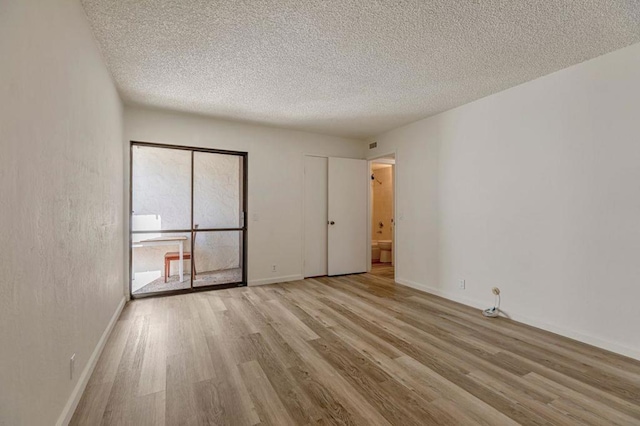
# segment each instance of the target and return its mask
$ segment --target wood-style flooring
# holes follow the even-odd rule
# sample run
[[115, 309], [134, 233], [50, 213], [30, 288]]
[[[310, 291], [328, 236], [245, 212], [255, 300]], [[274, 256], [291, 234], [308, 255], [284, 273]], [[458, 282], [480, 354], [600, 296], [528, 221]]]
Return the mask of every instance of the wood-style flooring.
[[372, 264], [372, 269], [371, 274], [378, 276], [378, 277], [387, 278], [394, 281], [395, 274], [394, 267], [389, 263], [382, 263], [376, 262]]
[[355, 424], [364, 425], [469, 425], [562, 425], [567, 424], [640, 425], [640, 362], [508, 320], [483, 318], [478, 310], [392, 283], [390, 279], [373, 273], [340, 277], [311, 279], [283, 284], [241, 288], [135, 301], [127, 304], [105, 348], [71, 422], [75, 425], [268, 425]]

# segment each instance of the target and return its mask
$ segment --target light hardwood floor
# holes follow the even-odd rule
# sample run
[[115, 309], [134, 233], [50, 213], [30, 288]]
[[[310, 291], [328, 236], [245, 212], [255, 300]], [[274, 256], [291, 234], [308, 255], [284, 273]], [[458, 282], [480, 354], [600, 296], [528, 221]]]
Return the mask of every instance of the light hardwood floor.
[[477, 310], [395, 284], [385, 276], [365, 275], [312, 279], [284, 284], [234, 289], [129, 302], [112, 334], [72, 420], [73, 425], [175, 425], [208, 424], [248, 425], [331, 424], [393, 425], [470, 424], [499, 425], [557, 425], [570, 424], [627, 425], [640, 424], [640, 362], [505, 319], [485, 319]]
[[393, 280], [395, 276], [395, 272], [394, 267], [389, 263], [372, 263], [372, 269], [371, 273], [379, 277], [386, 278]]

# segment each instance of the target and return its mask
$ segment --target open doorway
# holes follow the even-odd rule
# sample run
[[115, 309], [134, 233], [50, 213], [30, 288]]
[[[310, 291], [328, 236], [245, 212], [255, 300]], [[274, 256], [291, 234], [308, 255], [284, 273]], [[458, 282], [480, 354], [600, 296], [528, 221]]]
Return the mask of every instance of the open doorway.
[[385, 156], [369, 161], [370, 173], [370, 202], [369, 209], [371, 265], [370, 273], [387, 278], [395, 279], [395, 222], [394, 217], [395, 211], [395, 154]]

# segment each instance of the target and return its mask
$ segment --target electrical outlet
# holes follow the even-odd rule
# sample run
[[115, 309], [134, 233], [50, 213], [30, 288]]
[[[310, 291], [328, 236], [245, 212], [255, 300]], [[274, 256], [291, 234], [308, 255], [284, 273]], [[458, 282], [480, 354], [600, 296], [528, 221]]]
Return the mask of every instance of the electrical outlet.
[[277, 265], [273, 264], [275, 265], [272, 265], [272, 272], [276, 272], [277, 270]]
[[70, 361], [70, 380], [73, 380], [74, 376], [75, 364], [75, 359], [76, 355], [75, 353], [71, 356]]
[[459, 289], [464, 290], [466, 289], [466, 284], [465, 280], [459, 280]]

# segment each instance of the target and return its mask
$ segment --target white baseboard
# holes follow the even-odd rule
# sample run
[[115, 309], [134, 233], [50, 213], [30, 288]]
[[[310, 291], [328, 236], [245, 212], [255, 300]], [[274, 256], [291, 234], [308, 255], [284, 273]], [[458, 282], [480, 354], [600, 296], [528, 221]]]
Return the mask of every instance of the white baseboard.
[[474, 300], [460, 297], [456, 295], [433, 288], [423, 284], [408, 280], [400, 278], [396, 278], [395, 281], [397, 283], [409, 287], [432, 294], [469, 306], [480, 309], [486, 308], [486, 303], [482, 303]]
[[68, 425], [72, 417], [97, 363], [107, 341], [125, 305], [126, 298], [123, 296], [94, 350], [85, 367], [69, 399], [56, 423], [56, 426], [63, 426]]
[[255, 286], [271, 284], [278, 283], [294, 281], [300, 280], [304, 279], [302, 275], [290, 275], [288, 276], [284, 276], [254, 280], [249, 280], [248, 285], [251, 286]]
[[[561, 327], [528, 317], [509, 311], [509, 318], [515, 321], [522, 323], [569, 338], [603, 349], [638, 360], [640, 360], [640, 350], [631, 348], [593, 336], [588, 335]], [[396, 278], [396, 283], [435, 295], [472, 307], [479, 309], [484, 309], [488, 307], [486, 302], [464, 298], [454, 294], [427, 286], [423, 284], [400, 278]]]

